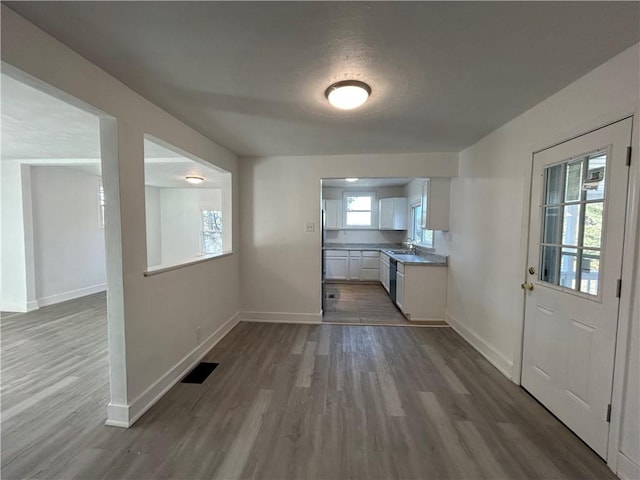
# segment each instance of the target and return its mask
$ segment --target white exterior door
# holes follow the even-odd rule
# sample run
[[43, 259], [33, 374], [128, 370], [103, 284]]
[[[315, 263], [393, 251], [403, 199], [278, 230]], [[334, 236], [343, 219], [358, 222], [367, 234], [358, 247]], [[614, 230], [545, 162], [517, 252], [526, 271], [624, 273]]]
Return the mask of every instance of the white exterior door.
[[527, 280], [523, 285], [526, 292], [522, 385], [602, 457], [606, 458], [608, 438], [608, 408], [611, 398], [618, 309], [618, 281], [621, 271], [628, 170], [626, 159], [631, 136], [631, 119], [626, 119], [533, 155], [533, 169]]

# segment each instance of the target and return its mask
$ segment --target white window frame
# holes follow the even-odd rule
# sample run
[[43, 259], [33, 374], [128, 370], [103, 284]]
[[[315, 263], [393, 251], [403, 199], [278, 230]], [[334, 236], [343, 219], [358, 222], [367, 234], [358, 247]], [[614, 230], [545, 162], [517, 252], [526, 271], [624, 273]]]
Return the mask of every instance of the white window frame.
[[[410, 220], [409, 238], [411, 238], [414, 244], [420, 247], [429, 249], [434, 250], [435, 236], [432, 230], [422, 229], [422, 234], [419, 242], [415, 242], [416, 234], [416, 220], [415, 216], [417, 212], [416, 209], [417, 207], [424, 208], [421, 202], [414, 202], [409, 207], [409, 222]], [[424, 238], [424, 232], [428, 232], [426, 231], [431, 231], [431, 243], [425, 243]], [[417, 219], [419, 224], [421, 222], [421, 216]]]
[[[348, 190], [343, 192], [343, 206], [342, 210], [343, 220], [343, 229], [376, 229], [377, 209], [377, 201], [375, 192], [371, 191]], [[371, 223], [368, 225], [348, 225], [347, 220], [347, 197], [371, 197], [371, 210], [350, 210], [350, 212], [371, 212]]]

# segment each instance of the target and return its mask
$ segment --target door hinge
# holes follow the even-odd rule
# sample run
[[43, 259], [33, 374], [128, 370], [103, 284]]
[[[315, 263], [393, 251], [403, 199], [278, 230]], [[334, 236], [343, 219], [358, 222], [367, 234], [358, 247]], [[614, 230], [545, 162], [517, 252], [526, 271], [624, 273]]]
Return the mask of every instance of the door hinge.
[[619, 279], [617, 281], [616, 293], [616, 297], [619, 298], [620, 298], [621, 294], [621, 289], [622, 281], [623, 280]]
[[632, 147], [630, 146], [627, 147], [626, 164], [628, 166], [632, 165], [631, 164]]
[[611, 418], [611, 404], [608, 404], [607, 411], [606, 421], [609, 422], [610, 422]]

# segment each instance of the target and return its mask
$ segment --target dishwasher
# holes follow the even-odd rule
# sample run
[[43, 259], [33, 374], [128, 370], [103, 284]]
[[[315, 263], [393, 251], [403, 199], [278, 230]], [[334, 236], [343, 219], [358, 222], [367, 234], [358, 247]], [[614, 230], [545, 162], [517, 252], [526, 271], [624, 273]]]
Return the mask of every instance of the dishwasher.
[[397, 260], [390, 258], [389, 261], [390, 268], [389, 273], [389, 294], [391, 299], [394, 304], [396, 303], [396, 297], [397, 275]]

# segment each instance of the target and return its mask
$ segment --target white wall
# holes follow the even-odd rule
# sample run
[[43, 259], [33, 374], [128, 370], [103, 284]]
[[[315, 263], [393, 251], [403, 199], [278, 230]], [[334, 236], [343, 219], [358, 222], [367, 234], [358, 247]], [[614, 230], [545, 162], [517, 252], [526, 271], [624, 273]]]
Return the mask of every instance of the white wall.
[[31, 166], [31, 186], [33, 218], [36, 290], [39, 307], [79, 297], [106, 289], [105, 247], [104, 229], [99, 227], [99, 215], [98, 188], [100, 177], [81, 172], [68, 167], [43, 167]]
[[[460, 154], [459, 176], [452, 181], [451, 197], [450, 260], [448, 288], [448, 312], [450, 322], [464, 333], [498, 366], [509, 376], [519, 377], [520, 343], [523, 318], [523, 296], [519, 285], [525, 276], [528, 186], [526, 182], [531, 164], [532, 152], [610, 122], [637, 111], [639, 85], [638, 44], [616, 57], [492, 133]], [[628, 388], [625, 401], [632, 403], [623, 422], [633, 427], [626, 430], [621, 449], [628, 448], [636, 462], [640, 461], [638, 450], [638, 397]], [[635, 305], [634, 321], [636, 336], [640, 309]], [[638, 358], [636, 341], [630, 358]], [[636, 360], [633, 375], [638, 377]]]
[[[430, 154], [362, 155], [248, 158], [241, 159], [241, 280], [243, 288], [242, 309], [246, 318], [319, 321], [321, 306], [321, 251], [320, 224], [321, 192], [320, 180], [324, 178], [369, 177], [448, 177], [457, 175], [457, 153], [431, 153]], [[315, 233], [305, 233], [305, 222], [314, 222]]]
[[0, 311], [26, 312], [37, 309], [35, 278], [34, 270], [33, 229], [31, 195], [31, 169], [18, 160], [3, 160], [0, 182], [2, 187], [0, 207], [0, 217], [2, 225], [1, 260], [2, 283], [0, 290], [1, 294]]
[[[201, 210], [222, 210], [222, 192], [218, 189], [197, 189], [161, 188], [160, 192], [161, 202], [161, 245], [162, 251], [161, 264], [174, 264], [187, 260], [192, 260], [202, 254], [201, 236], [202, 226]], [[223, 217], [223, 230], [224, 228], [224, 215]]]
[[147, 250], [147, 263], [149, 267], [160, 265], [162, 264], [162, 247], [161, 214], [161, 205], [160, 188], [148, 186], [145, 186], [145, 207]]
[[[174, 118], [3, 5], [1, 15], [3, 72], [24, 79], [45, 82], [49, 91], [70, 96], [70, 101], [92, 108], [102, 115], [101, 130], [105, 139], [117, 138], [117, 142], [102, 143], [103, 153], [108, 152], [109, 163], [103, 166], [103, 177], [107, 199], [107, 253], [112, 256], [108, 269], [109, 292], [108, 299], [111, 385], [111, 402], [108, 412], [111, 424], [127, 425], [190, 366], [215, 338], [214, 333], [233, 323], [239, 304], [239, 255], [232, 254], [148, 277], [143, 274], [147, 267], [143, 138], [147, 133], [233, 174], [233, 228], [238, 229], [238, 164], [236, 156]], [[238, 245], [235, 235], [233, 248], [237, 253]]]

